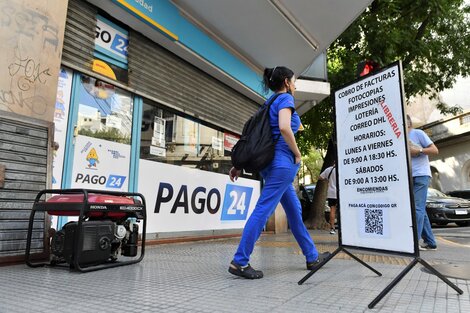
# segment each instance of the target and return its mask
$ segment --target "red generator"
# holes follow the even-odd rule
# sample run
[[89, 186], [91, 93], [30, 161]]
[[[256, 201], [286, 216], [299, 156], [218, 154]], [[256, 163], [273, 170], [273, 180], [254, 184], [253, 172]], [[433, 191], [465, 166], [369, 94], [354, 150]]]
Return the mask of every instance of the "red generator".
[[[42, 190], [36, 197], [30, 216], [28, 230], [25, 256], [26, 264], [31, 267], [37, 267], [47, 265], [67, 264], [72, 269], [84, 272], [138, 263], [143, 259], [145, 248], [146, 220], [146, 211], [145, 200], [142, 194], [137, 193], [79, 189], [51, 190]], [[48, 262], [38, 263], [32, 263], [30, 257], [31, 244], [34, 216], [37, 211], [57, 216], [75, 216], [76, 221], [70, 221], [52, 235], [50, 245], [50, 258]], [[142, 224], [142, 234], [139, 257], [137, 257], [139, 248], [139, 224]], [[118, 260], [121, 256], [126, 257], [125, 261]]]

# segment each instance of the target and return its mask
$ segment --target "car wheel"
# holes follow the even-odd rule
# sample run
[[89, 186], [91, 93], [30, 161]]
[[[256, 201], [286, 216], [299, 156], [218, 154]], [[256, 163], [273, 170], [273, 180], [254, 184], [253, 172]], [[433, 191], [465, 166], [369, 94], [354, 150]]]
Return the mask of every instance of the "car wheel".
[[444, 226], [448, 224], [448, 222], [444, 222], [440, 221], [441, 222], [436, 222], [436, 224], [440, 226]]
[[456, 222], [457, 225], [461, 227], [464, 227], [469, 225], [470, 223], [469, 221], [459, 221], [461, 222]]

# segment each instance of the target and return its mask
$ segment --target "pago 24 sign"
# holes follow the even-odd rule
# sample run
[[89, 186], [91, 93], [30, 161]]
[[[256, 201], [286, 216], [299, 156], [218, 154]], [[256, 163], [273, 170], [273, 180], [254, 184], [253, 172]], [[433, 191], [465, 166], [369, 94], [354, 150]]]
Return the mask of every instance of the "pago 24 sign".
[[[218, 188], [213, 188], [209, 189], [200, 185], [192, 190], [188, 185], [182, 184], [176, 193], [173, 184], [165, 182], [160, 182], [158, 188], [155, 209], [155, 213], [159, 213], [165, 207], [171, 207], [170, 214], [177, 214], [182, 211], [185, 214], [195, 213], [193, 214], [201, 214], [206, 211], [212, 215], [219, 213], [221, 202], [221, 194]], [[221, 221], [239, 221], [246, 220], [253, 191], [253, 187], [242, 186], [227, 184], [225, 190], [224, 198], [222, 206], [221, 217]]]
[[249, 187], [230, 184], [227, 183], [224, 198], [224, 202], [221, 216], [221, 220], [246, 220], [247, 215], [252, 194], [253, 188]]

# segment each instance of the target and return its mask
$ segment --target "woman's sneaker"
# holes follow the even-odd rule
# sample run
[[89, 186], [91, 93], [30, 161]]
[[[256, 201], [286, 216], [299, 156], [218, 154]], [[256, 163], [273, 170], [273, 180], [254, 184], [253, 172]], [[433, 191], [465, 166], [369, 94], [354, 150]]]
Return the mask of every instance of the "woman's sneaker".
[[336, 233], [335, 229], [331, 229], [330, 232], [330, 234], [335, 235]]

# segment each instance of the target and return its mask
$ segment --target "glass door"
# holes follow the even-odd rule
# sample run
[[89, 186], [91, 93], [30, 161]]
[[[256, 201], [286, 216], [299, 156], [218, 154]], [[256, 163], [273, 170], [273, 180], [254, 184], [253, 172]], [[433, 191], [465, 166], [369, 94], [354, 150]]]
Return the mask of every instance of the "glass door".
[[77, 75], [74, 88], [73, 101], [75, 112], [73, 119], [73, 138], [71, 144], [72, 149], [69, 153], [71, 168], [70, 187], [105, 190], [128, 191], [129, 183], [132, 130], [133, 99], [130, 93], [100, 80], [84, 75]]

